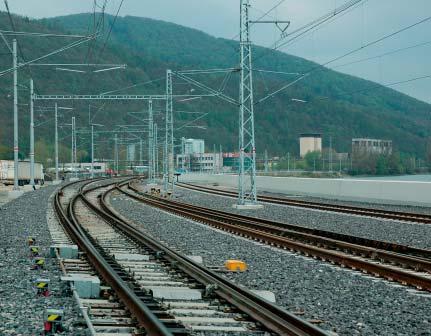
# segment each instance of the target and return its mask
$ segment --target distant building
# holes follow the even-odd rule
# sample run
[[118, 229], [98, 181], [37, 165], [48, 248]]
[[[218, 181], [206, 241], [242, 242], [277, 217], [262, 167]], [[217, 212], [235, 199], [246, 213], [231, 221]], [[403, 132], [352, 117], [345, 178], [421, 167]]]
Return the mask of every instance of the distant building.
[[127, 147], [127, 155], [126, 159], [128, 162], [132, 162], [135, 161], [136, 148], [135, 144], [129, 144]]
[[184, 148], [184, 154], [187, 155], [204, 153], [205, 151], [205, 144], [204, 140], [200, 139], [187, 139], [183, 138]]
[[[223, 171], [228, 172], [235, 172], [239, 171], [239, 162], [240, 154], [237, 152], [231, 152], [229, 153], [223, 153]], [[245, 159], [244, 164], [246, 169], [250, 168], [251, 160]], [[245, 157], [249, 156], [250, 158], [250, 154], [244, 153]]]
[[218, 173], [222, 171], [223, 165], [223, 156], [219, 153], [196, 153], [194, 154], [177, 155], [176, 158], [177, 169], [194, 172], [214, 172]]
[[334, 152], [333, 155], [333, 160], [340, 161], [340, 160], [343, 161], [347, 161], [349, 158], [349, 153], [340, 153]]
[[[72, 172], [76, 171], [82, 173], [90, 173], [92, 164], [90, 163], [82, 162], [84, 163], [74, 163], [76, 164], [68, 163], [64, 163], [61, 168], [64, 172]], [[107, 163], [103, 162], [99, 162], [95, 161], [93, 166], [94, 172], [94, 173], [101, 174], [105, 174], [107, 171]]]
[[392, 141], [390, 140], [373, 139], [365, 138], [356, 138], [352, 140], [352, 154], [358, 153], [365, 154], [381, 154], [388, 155], [392, 154]]
[[300, 155], [303, 159], [307, 153], [316, 151], [321, 152], [322, 150], [322, 135], [317, 133], [305, 133], [300, 135], [300, 140], [299, 138], [300, 146]]

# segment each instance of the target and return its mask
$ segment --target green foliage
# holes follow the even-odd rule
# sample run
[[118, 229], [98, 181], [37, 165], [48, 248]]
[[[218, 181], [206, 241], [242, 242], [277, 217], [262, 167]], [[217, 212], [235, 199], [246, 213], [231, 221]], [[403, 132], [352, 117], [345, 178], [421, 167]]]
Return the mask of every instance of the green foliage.
[[322, 169], [321, 162], [321, 152], [319, 151], [312, 151], [314, 152], [309, 152], [305, 155], [304, 160], [305, 158], [305, 165], [306, 169], [311, 170], [320, 170]]
[[11, 160], [13, 157], [13, 153], [12, 148], [7, 147], [3, 145], [0, 145], [0, 160]]
[[[256, 105], [256, 134], [258, 155], [265, 148], [274, 155], [284, 155], [288, 152], [298, 156], [298, 135], [304, 132], [319, 132], [332, 135], [334, 147], [339, 152], [351, 151], [351, 137], [366, 137], [392, 139], [397, 150], [401, 153], [407, 153], [424, 158], [426, 151], [426, 142], [431, 126], [429, 115], [429, 105], [390, 89], [379, 86], [374, 83], [329, 70], [318, 72], [264, 103]], [[167, 68], [179, 69], [229, 68], [238, 65], [237, 42], [213, 37], [196, 30], [156, 20], [127, 16], [117, 19], [108, 44], [102, 54], [103, 36], [90, 49], [85, 45], [47, 59], [46, 62], [71, 63], [93, 62], [98, 63], [126, 63], [129, 67], [124, 71], [80, 74], [56, 71], [52, 69], [32, 69], [38, 93], [54, 94], [71, 93], [100, 93], [163, 77]], [[210, 150], [213, 144], [221, 144], [224, 151], [237, 150], [237, 128], [238, 108], [216, 98], [181, 102], [176, 101], [174, 107], [178, 110], [210, 112], [199, 124], [207, 126], [206, 130], [184, 128], [174, 134], [178, 140], [181, 136], [204, 138]], [[93, 21], [91, 14], [80, 14], [50, 19], [30, 20], [14, 17], [17, 30], [30, 31], [87, 33], [88, 24]], [[260, 47], [254, 47], [255, 68], [302, 73], [316, 66], [312, 62], [280, 52], [269, 51]], [[145, 105], [137, 102], [105, 104], [93, 121], [103, 124], [107, 130], [117, 124], [136, 123], [136, 119], [127, 116], [126, 111], [145, 111]], [[3, 76], [0, 85], [0, 143], [8, 148], [12, 148], [12, 111], [11, 88], [12, 76]], [[27, 59], [38, 57], [63, 45], [68, 41], [56, 39], [21, 37], [19, 42]], [[43, 121], [48, 122], [36, 129], [36, 136], [40, 143], [41, 161], [46, 161], [52, 154], [53, 125], [52, 120], [52, 110], [36, 114], [36, 123]], [[292, 78], [274, 74], [260, 74], [255, 76], [255, 88], [257, 99], [282, 86]], [[88, 102], [73, 102], [74, 111], [60, 113], [60, 123], [70, 123], [71, 113], [77, 117], [78, 127], [87, 126]], [[367, 167], [359, 167], [358, 171], [380, 172], [401, 170], [398, 162], [403, 162], [401, 155], [398, 160], [369, 163]], [[28, 118], [27, 107], [20, 107], [20, 148], [28, 154]], [[162, 80], [150, 85], [134, 87], [118, 93], [164, 93], [164, 84]], [[98, 157], [112, 158], [112, 142], [101, 137], [96, 152]], [[238, 75], [233, 75], [226, 87], [225, 93], [233, 97], [238, 97]], [[89, 155], [89, 134], [82, 134], [78, 139], [78, 145], [83, 157]], [[224, 76], [195, 76], [216, 89], [220, 86]], [[67, 149], [71, 139], [66, 137], [70, 130], [65, 127], [60, 132], [65, 148], [60, 150], [63, 160], [69, 160]], [[175, 116], [175, 125], [179, 126], [194, 119], [196, 115], [177, 112]], [[161, 137], [163, 124], [162, 113], [165, 106], [156, 103], [155, 109], [161, 111], [156, 115]], [[6, 15], [0, 12], [0, 29], [10, 29], [10, 24]], [[20, 84], [28, 84], [29, 71], [22, 70], [19, 75]], [[0, 57], [0, 65], [2, 69], [10, 67], [11, 57]], [[179, 84], [174, 87], [175, 92], [184, 92], [191, 87]], [[22, 90], [19, 98], [21, 102], [28, 102], [28, 91]], [[290, 98], [300, 98], [309, 102], [304, 104], [294, 103]], [[105, 29], [111, 25], [113, 18], [107, 15], [105, 22]], [[302, 163], [306, 169], [310, 169], [309, 159]], [[52, 102], [44, 102], [37, 105], [52, 106]], [[316, 170], [322, 167], [318, 159]], [[98, 102], [95, 110], [103, 105]]]

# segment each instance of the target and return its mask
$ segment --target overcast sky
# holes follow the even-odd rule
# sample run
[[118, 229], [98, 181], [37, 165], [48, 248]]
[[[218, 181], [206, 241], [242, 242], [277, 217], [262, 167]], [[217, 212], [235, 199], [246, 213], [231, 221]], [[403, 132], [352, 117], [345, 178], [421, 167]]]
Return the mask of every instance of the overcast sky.
[[[431, 16], [431, 0], [368, 0], [354, 10], [342, 16], [292, 45], [281, 50], [321, 63], [327, 61], [379, 38]], [[397, 82], [431, 74], [431, 20], [364, 50], [330, 65], [338, 70], [385, 84]], [[218, 37], [233, 38], [239, 30], [239, 0], [124, 0], [120, 15], [130, 15], [160, 19], [199, 29]], [[267, 19], [291, 20], [290, 31], [305, 24], [343, 4], [346, 0], [285, 0]], [[38, 18], [47, 17], [92, 11], [93, 0], [8, 0], [11, 12]], [[431, 78], [391, 87], [431, 103]], [[270, 47], [279, 36], [276, 26], [262, 24], [253, 26], [252, 39], [254, 43]], [[252, 0], [252, 18], [257, 18], [282, 0]], [[340, 67], [338, 66], [358, 60], [381, 55], [388, 52], [427, 42], [430, 43], [367, 61]], [[109, 0], [108, 13], [115, 13], [121, 0]], [[0, 9], [4, 10], [4, 5], [1, 1]]]

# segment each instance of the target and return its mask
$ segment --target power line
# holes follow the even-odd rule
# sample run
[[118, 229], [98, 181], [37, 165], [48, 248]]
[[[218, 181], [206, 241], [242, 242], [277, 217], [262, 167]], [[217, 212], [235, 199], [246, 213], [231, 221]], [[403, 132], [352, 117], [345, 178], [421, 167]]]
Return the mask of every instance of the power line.
[[[254, 59], [254, 63], [261, 59], [271, 52], [275, 51], [305, 35], [307, 33], [319, 27], [328, 22], [332, 19], [336, 17], [350, 9], [355, 8], [354, 6], [359, 4], [362, 0], [350, 0], [350, 1], [337, 8], [333, 11], [331, 11], [324, 15], [308, 23], [285, 35], [278, 40], [270, 47], [265, 50], [263, 54], [258, 57]], [[283, 43], [278, 44], [285, 39], [290, 36], [294, 36], [289, 39]]]
[[[300, 36], [298, 36], [282, 46], [283, 47], [291, 46], [292, 45], [297, 43], [302, 40], [310, 34], [313, 34], [318, 31], [337, 20], [341, 18], [355, 10], [360, 7], [358, 2], [358, 6], [353, 6], [339, 14], [330, 18], [321, 24], [309, 30]], [[368, 2], [370, 0], [363, 0], [362, 2], [362, 6]], [[281, 47], [277, 48], [281, 50]]]
[[422, 76], [416, 77], [405, 80], [398, 81], [384, 84], [379, 84], [377, 83], [368, 88], [361, 89], [348, 92], [336, 95], [331, 97], [327, 96], [314, 99], [314, 101], [320, 101], [327, 100], [340, 97], [347, 95], [352, 95], [372, 90], [387, 88], [398, 85], [403, 84], [414, 82], [420, 80], [427, 79], [431, 78], [431, 75], [424, 75]]
[[379, 43], [387, 39], [397, 35], [419, 25], [431, 20], [431, 16], [423, 19], [415, 23], [402, 28], [396, 31], [379, 38], [359, 47], [352, 50], [340, 56], [334, 58], [322, 64], [316, 66], [307, 71], [300, 77], [296, 79], [292, 82], [287, 84], [279, 89], [259, 100], [255, 103], [257, 104], [261, 103], [290, 87], [300, 81], [307, 77], [317, 70], [323, 68], [327, 65], [335, 62], [346, 57], [371, 46]]
[[162, 77], [153, 80], [141, 82], [125, 87], [111, 91], [101, 93], [101, 95], [105, 95], [121, 91], [139, 86], [141, 86], [154, 83], [156, 82], [163, 81], [167, 78], [163, 77]]
[[421, 43], [401, 48], [389, 51], [382, 54], [365, 58], [364, 58], [350, 62], [335, 66], [331, 68], [327, 68], [329, 69], [327, 70], [336, 69], [350, 65], [368, 61], [371, 60], [376, 59], [394, 54], [411, 49], [424, 46], [431, 44], [431, 41], [427, 41], [422, 43]]
[[103, 46], [100, 53], [99, 52], [99, 57], [100, 59], [105, 49], [107, 43], [110, 37], [112, 31], [115, 24], [120, 11], [123, 4], [124, 0], [121, 0], [120, 4], [118, 8], [115, 16], [112, 23], [111, 23], [109, 31], [106, 38]]

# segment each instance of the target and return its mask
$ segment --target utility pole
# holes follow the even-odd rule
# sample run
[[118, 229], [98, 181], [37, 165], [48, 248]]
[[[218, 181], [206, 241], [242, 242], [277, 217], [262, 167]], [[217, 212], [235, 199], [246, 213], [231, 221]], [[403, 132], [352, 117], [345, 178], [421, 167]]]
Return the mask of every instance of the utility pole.
[[76, 118], [74, 117], [72, 117], [72, 164], [74, 173], [74, 177], [76, 178], [78, 177], [77, 160], [77, 145], [76, 126]]
[[171, 179], [172, 192], [174, 187], [174, 176], [173, 154], [174, 156], [173, 147], [173, 100], [172, 71], [168, 69], [166, 73], [166, 103], [165, 132], [165, 147], [164, 170], [164, 189], [166, 193], [168, 190], [169, 179]]
[[154, 152], [154, 156], [155, 160], [154, 164], [155, 170], [154, 168], [155, 176], [157, 179], [159, 175], [159, 157], [158, 138], [158, 134], [157, 125], [158, 124], [154, 123], [154, 146], [153, 148]]
[[265, 173], [268, 173], [268, 153], [266, 149], [265, 150], [265, 156], [264, 169]]
[[94, 178], [94, 126], [95, 125], [91, 124], [91, 178]]
[[56, 181], [59, 181], [59, 157], [58, 138], [58, 105], [56, 101], [55, 106], [55, 177]]
[[14, 158], [14, 186], [13, 190], [19, 190], [18, 177], [19, 169], [18, 171], [19, 159], [18, 154], [19, 154], [18, 131], [18, 92], [17, 87], [18, 83], [17, 70], [17, 42], [15, 38], [13, 41], [13, 69], [14, 67], [13, 76], [14, 100]]
[[74, 117], [72, 117], [71, 128], [71, 167], [73, 173], [75, 171], [74, 160]]
[[332, 172], [332, 136], [330, 136], [329, 152], [329, 172]]
[[240, 0], [240, 90], [239, 94], [240, 98], [239, 103], [239, 144], [240, 158], [239, 167], [238, 206], [253, 205], [257, 204], [256, 177], [256, 156], [254, 126], [254, 103], [253, 90], [252, 67], [252, 47], [250, 39], [250, 25], [249, 16], [250, 0]]
[[139, 154], [139, 165], [143, 166], [143, 141], [141, 137], [139, 144], [140, 151]]
[[220, 143], [219, 147], [220, 155], [220, 169], [219, 173], [221, 173], [223, 170], [223, 157], [222, 146]]
[[288, 152], [288, 172], [290, 172], [290, 152]]
[[148, 150], [148, 163], [149, 181], [152, 183], [154, 179], [154, 152], [153, 145], [154, 147], [153, 128], [153, 103], [151, 99], [148, 102], [149, 123]]
[[217, 145], [213, 144], [213, 174], [217, 173], [216, 172], [216, 146]]
[[34, 91], [34, 84], [32, 79], [30, 79], [30, 151], [29, 155], [30, 159], [30, 184], [31, 186], [35, 186], [35, 168], [34, 149], [34, 103], [33, 99]]
[[116, 174], [118, 174], [118, 142], [118, 137], [116, 133], [114, 136], [114, 141], [115, 145], [114, 150], [114, 169]]
[[181, 153], [182, 161], [181, 159], [182, 164], [181, 167], [182, 167], [182, 171], [184, 171], [185, 167], [185, 139], [183, 136], [181, 139]]

